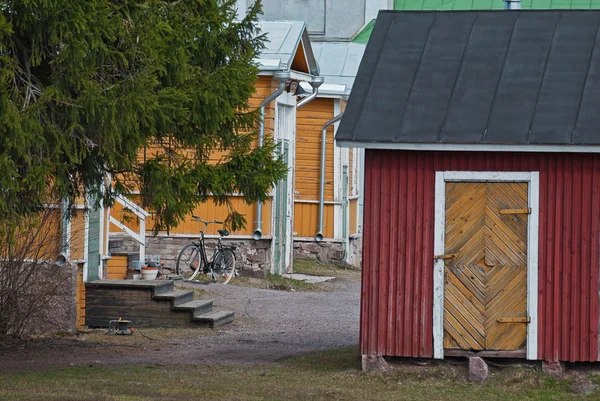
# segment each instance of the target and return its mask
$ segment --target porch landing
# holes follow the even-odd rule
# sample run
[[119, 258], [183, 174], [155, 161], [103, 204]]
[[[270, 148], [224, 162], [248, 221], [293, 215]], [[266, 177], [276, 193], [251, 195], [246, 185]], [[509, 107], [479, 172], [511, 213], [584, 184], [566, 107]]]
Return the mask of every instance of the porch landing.
[[108, 327], [109, 321], [121, 318], [132, 321], [134, 327], [200, 327], [205, 326], [213, 328], [234, 321], [234, 312], [213, 309], [213, 300], [195, 300], [193, 291], [174, 290], [174, 280], [100, 280], [86, 283], [86, 327]]

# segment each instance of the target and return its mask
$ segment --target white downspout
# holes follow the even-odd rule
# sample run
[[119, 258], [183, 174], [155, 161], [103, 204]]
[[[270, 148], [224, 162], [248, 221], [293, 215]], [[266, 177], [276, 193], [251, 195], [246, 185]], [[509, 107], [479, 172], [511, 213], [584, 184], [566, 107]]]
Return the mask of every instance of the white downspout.
[[320, 172], [320, 185], [319, 206], [319, 210], [318, 231], [315, 237], [316, 242], [321, 242], [323, 239], [324, 211], [324, 193], [325, 179], [326, 157], [326, 153], [327, 131], [328, 127], [332, 125], [341, 120], [344, 113], [342, 112], [324, 124], [322, 128], [321, 149]]
[[[279, 71], [274, 73], [274, 78], [278, 79], [279, 83], [279, 88], [262, 101], [260, 105], [260, 110], [261, 116], [259, 128], [258, 147], [262, 147], [264, 142], [265, 128], [264, 123], [266, 115], [266, 106], [272, 101], [281, 95], [285, 89], [285, 84], [290, 77], [290, 73], [286, 71]], [[253, 233], [253, 239], [258, 240], [262, 237], [262, 202], [257, 202], [255, 229]]]

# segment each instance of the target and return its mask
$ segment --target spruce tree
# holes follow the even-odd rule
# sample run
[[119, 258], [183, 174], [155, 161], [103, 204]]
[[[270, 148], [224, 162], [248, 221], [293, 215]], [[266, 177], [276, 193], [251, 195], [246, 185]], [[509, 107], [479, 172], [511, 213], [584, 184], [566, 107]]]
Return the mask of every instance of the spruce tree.
[[[16, 221], [39, 209], [49, 198], [75, 200], [86, 190], [97, 191], [107, 174], [112, 177], [112, 190], [104, 197], [107, 202], [115, 194], [139, 190], [141, 205], [155, 212], [156, 230], [167, 230], [177, 225], [197, 204], [213, 196], [216, 203], [231, 205], [228, 195], [241, 193], [246, 202], [265, 201], [271, 185], [286, 174], [283, 163], [274, 156], [274, 144], [268, 140], [262, 149], [255, 149], [256, 128], [260, 116], [256, 110], [248, 110], [259, 70], [253, 61], [262, 48], [265, 38], [255, 28], [261, 2], [256, 2], [243, 20], [235, 20], [235, 1], [205, 0], [0, 0], [0, 221]], [[244, 217], [230, 209], [229, 226], [235, 230], [246, 223]], [[214, 160], [215, 151], [221, 156]]]

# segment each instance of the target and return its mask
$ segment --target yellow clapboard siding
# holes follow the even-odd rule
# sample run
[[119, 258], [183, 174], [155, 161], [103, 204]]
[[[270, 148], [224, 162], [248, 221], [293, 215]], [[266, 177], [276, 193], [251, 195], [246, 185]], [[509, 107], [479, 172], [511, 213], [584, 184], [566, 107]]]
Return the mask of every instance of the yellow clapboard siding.
[[116, 255], [118, 256], [112, 256], [107, 262], [107, 278], [110, 280], [118, 280], [125, 279], [127, 275], [127, 266], [128, 260], [127, 256]]
[[[230, 199], [235, 210], [244, 215], [247, 221], [246, 229], [231, 233], [241, 235], [251, 235], [255, 227], [256, 211], [256, 204], [247, 205], [241, 197], [233, 196]], [[256, 90], [249, 102], [251, 109], [258, 108], [263, 99], [277, 89], [278, 84], [270, 77], [259, 77], [255, 85]], [[207, 202], [196, 207], [192, 214], [207, 220], [217, 219], [223, 221], [229, 213], [226, 206], [215, 205], [210, 197]], [[188, 235], [197, 235], [202, 228], [202, 224], [192, 220], [191, 215], [170, 232], [171, 234]], [[111, 210], [111, 215], [131, 229], [137, 232], [139, 231], [139, 221], [135, 215], [130, 215], [130, 221], [124, 221], [123, 216], [127, 215], [118, 203]], [[272, 137], [275, 123], [274, 118], [275, 113], [273, 101], [266, 107], [265, 130], [265, 135]], [[263, 206], [263, 235], [271, 235], [271, 201], [269, 200]], [[211, 163], [216, 163], [227, 157], [226, 152], [214, 151], [210, 157]], [[165, 150], [160, 146], [156, 145], [146, 148], [146, 156], [154, 154], [162, 154]], [[211, 224], [206, 234], [216, 234], [216, 230], [223, 227]], [[154, 222], [151, 215], [146, 224], [147, 230], [152, 230]], [[120, 232], [118, 228], [111, 224], [110, 232]], [[136, 196], [129, 197], [135, 202]], [[139, 153], [143, 155], [143, 148]], [[256, 139], [253, 146], [257, 145]]]
[[[297, 127], [295, 181], [295, 198], [302, 199], [319, 200], [320, 182], [321, 129], [324, 124], [334, 116], [334, 99], [317, 99], [297, 111]], [[334, 190], [333, 186], [334, 176], [334, 155], [333, 126], [327, 130], [327, 144], [325, 170], [325, 200], [330, 201], [334, 199]]]
[[76, 287], [77, 297], [77, 308], [76, 324], [77, 328], [82, 328], [85, 324], [85, 285], [83, 282], [83, 264], [78, 265], [77, 283]]
[[[319, 213], [319, 205], [315, 203], [294, 203], [294, 235], [298, 237], [314, 237], [317, 233]], [[333, 238], [334, 234], [334, 205], [324, 205], [324, 219], [323, 234], [324, 238]]]
[[358, 213], [358, 201], [357, 199], [353, 199], [349, 201], [349, 206], [350, 224], [349, 233], [352, 234], [357, 234], [358, 230], [357, 231]]
[[[191, 216], [195, 215], [207, 221], [215, 219], [221, 221], [225, 220], [229, 212], [226, 205], [219, 206], [214, 204], [211, 197], [207, 202], [199, 205], [195, 208], [192, 214], [170, 232], [171, 234], [184, 235], [199, 235], [200, 230], [204, 227], [203, 223], [192, 220]], [[256, 204], [247, 205], [241, 196], [233, 196], [229, 198], [235, 210], [245, 216], [247, 222], [245, 229], [231, 232], [231, 234], [238, 235], [251, 235], [255, 229], [256, 211]], [[271, 199], [263, 204], [263, 235], [270, 235], [271, 231]], [[217, 234], [217, 230], [224, 227], [216, 224], [210, 224], [206, 232], [208, 234]], [[147, 220], [147, 226], [151, 228], [154, 223], [151, 217]]]
[[84, 252], [85, 240], [85, 214], [84, 210], [79, 209], [75, 211], [75, 214], [71, 218], [71, 234], [70, 249], [71, 259], [77, 260], [81, 260], [85, 258]]

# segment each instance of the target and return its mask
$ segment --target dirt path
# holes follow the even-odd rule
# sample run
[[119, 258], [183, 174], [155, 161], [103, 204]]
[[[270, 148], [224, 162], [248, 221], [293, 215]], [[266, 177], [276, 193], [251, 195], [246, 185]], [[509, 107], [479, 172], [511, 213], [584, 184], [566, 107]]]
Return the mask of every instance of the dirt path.
[[233, 286], [205, 285], [190, 285], [205, 291], [206, 296], [214, 299], [215, 307], [236, 311], [236, 318], [234, 323], [215, 329], [151, 329], [139, 330], [132, 336], [107, 336], [105, 330], [94, 330], [75, 337], [57, 338], [26, 343], [0, 346], [0, 371], [33, 370], [67, 366], [106, 366], [126, 364], [146, 365], [201, 364], [243, 364], [272, 363], [285, 357], [310, 351], [356, 345], [358, 340], [360, 282], [356, 279], [340, 279], [321, 284], [326, 291], [318, 292], [289, 292]]

